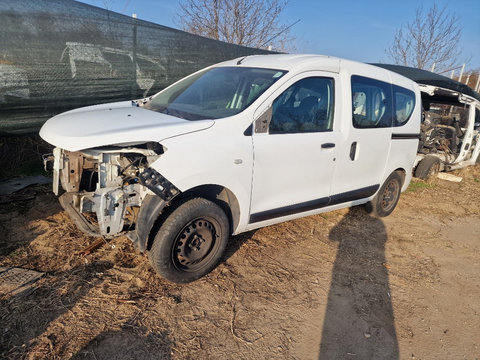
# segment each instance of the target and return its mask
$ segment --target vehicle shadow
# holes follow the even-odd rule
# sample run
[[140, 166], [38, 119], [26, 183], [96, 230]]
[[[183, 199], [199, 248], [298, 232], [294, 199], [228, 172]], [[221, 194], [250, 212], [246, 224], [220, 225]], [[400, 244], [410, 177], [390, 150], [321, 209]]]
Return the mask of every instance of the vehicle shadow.
[[220, 263], [224, 263], [238, 251], [247, 241], [251, 240], [253, 236], [257, 230], [253, 230], [233, 236], [230, 237], [224, 253], [221, 260], [220, 259]]
[[388, 276], [388, 268], [385, 257], [385, 244], [387, 240], [386, 228], [381, 220], [370, 216], [361, 208], [351, 208], [342, 220], [331, 231], [329, 235], [330, 240], [338, 243], [338, 249], [332, 272], [332, 278], [324, 320], [319, 355], [319, 360], [352, 358], [359, 359], [399, 359], [399, 353]]
[[93, 339], [83, 348], [70, 359], [73, 360], [89, 360], [132, 359], [140, 359], [147, 360], [162, 359], [166, 360], [171, 359], [171, 346], [167, 331], [158, 333], [148, 332], [144, 329], [130, 329], [127, 322], [124, 328], [118, 331], [111, 331], [103, 332]]

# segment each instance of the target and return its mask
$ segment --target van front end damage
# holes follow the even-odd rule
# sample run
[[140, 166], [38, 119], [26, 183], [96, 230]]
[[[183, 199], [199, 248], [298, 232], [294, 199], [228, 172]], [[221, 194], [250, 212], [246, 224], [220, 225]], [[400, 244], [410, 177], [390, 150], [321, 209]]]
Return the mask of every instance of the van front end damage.
[[56, 195], [60, 194], [60, 186], [65, 191], [59, 198], [61, 204], [82, 231], [90, 235], [110, 238], [125, 232], [135, 230], [141, 206], [147, 196], [158, 196], [166, 203], [179, 193], [179, 190], [150, 166], [163, 152], [163, 148], [159, 144], [148, 144], [131, 147], [112, 146], [73, 152], [55, 147], [53, 154], [45, 157], [44, 161], [46, 167], [53, 167], [53, 190]]

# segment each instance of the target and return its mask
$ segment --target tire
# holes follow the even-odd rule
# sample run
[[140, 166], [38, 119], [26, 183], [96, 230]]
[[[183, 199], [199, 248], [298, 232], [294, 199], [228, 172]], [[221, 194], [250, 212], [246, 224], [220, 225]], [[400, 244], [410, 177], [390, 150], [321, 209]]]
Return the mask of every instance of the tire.
[[392, 213], [396, 206], [400, 197], [401, 190], [402, 184], [402, 178], [398, 172], [393, 172], [387, 179], [382, 186], [373, 199], [365, 205], [367, 212], [377, 217], [384, 217], [389, 215]]
[[156, 272], [169, 281], [176, 283], [186, 283], [191, 282], [207, 274], [217, 265], [223, 254], [229, 237], [229, 221], [224, 211], [216, 204], [203, 198], [193, 198], [181, 204], [169, 214], [156, 234], [148, 256], [152, 266]]
[[440, 170], [441, 161], [438, 157], [431, 155], [427, 155], [420, 161], [415, 170], [414, 176], [423, 180], [427, 180], [437, 175]]

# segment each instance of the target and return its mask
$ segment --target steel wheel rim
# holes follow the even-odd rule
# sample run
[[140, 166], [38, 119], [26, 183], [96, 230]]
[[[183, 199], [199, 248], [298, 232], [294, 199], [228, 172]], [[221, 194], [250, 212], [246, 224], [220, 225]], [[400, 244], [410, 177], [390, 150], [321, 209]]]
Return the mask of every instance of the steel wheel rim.
[[175, 239], [172, 249], [171, 257], [174, 265], [178, 270], [189, 272], [197, 271], [207, 266], [214, 255], [220, 243], [221, 233], [221, 228], [219, 223], [214, 218], [208, 217], [199, 217], [191, 221], [180, 230]]
[[383, 211], [387, 212], [392, 209], [395, 206], [396, 202], [397, 197], [398, 199], [398, 194], [400, 190], [399, 184], [396, 180], [392, 179], [388, 183], [385, 187], [384, 191], [383, 191], [381, 204]]

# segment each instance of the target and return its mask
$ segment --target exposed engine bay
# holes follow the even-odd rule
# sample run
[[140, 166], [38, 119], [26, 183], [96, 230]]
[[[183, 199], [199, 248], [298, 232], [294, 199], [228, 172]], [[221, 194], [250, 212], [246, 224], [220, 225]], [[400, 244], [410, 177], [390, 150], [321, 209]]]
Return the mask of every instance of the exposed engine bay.
[[135, 229], [136, 218], [143, 200], [149, 194], [156, 194], [166, 200], [171, 198], [177, 194], [178, 190], [158, 173], [149, 167], [163, 152], [163, 147], [156, 142], [126, 147], [112, 146], [72, 152], [58, 148], [54, 148], [54, 153], [44, 158], [45, 166], [53, 169], [53, 188], [56, 195], [60, 194], [60, 184], [65, 193], [60, 196], [60, 202], [81, 229], [90, 235], [112, 237]]
[[474, 164], [480, 153], [480, 103], [475, 99], [457, 92], [432, 86], [421, 85], [423, 108], [423, 117], [421, 127], [421, 133], [417, 159], [417, 165], [426, 155], [435, 155], [441, 162], [441, 170], [452, 170]]
[[465, 108], [452, 105], [438, 104], [430, 104], [429, 111], [424, 111], [424, 120], [421, 125], [421, 141], [419, 149], [419, 153], [426, 154], [439, 153], [443, 153], [447, 163], [453, 162], [460, 152], [462, 143], [466, 130], [466, 126], [468, 116], [468, 112]]

